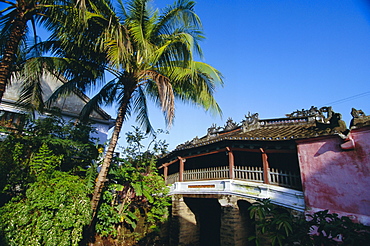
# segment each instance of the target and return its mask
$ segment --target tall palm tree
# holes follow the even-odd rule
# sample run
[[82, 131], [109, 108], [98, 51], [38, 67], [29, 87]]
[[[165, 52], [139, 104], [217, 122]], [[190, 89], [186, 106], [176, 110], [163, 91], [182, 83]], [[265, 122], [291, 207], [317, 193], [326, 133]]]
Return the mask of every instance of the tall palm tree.
[[[175, 98], [197, 105], [217, 113], [222, 113], [213, 96], [214, 90], [218, 85], [222, 85], [222, 77], [219, 71], [206, 63], [195, 61], [195, 55], [203, 56], [198, 42], [203, 39], [201, 21], [194, 11], [194, 2], [187, 0], [180, 0], [169, 6], [161, 13], [158, 10], [151, 10], [147, 0], [130, 0], [126, 7], [120, 2], [119, 9], [121, 25], [117, 27], [125, 30], [118, 32], [127, 34], [125, 45], [120, 45], [120, 35], [106, 36], [104, 42], [110, 67], [110, 71], [114, 71], [114, 79], [105, 84], [103, 88], [90, 101], [85, 107], [82, 114], [87, 116], [97, 105], [117, 103], [118, 107], [115, 125], [95, 187], [92, 200], [92, 209], [95, 214], [117, 142], [125, 119], [132, 113], [136, 113], [138, 121], [149, 133], [152, 129], [148, 118], [147, 97], [153, 99], [163, 111], [167, 123], [171, 125], [174, 117], [175, 107]], [[117, 30], [110, 29], [110, 34], [116, 34]]]

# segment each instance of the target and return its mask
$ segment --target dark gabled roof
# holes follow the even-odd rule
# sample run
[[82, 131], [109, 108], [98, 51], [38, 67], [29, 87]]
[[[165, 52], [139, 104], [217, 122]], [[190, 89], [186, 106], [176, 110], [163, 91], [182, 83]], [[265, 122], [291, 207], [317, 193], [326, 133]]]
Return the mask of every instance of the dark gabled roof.
[[[66, 97], [62, 97], [51, 103], [50, 107], [45, 109], [46, 112], [51, 112], [53, 108], [57, 108], [61, 110], [61, 114], [69, 117], [78, 118], [81, 111], [84, 106], [89, 102], [90, 98], [85, 95], [84, 93], [77, 89], [73, 89], [73, 93], [66, 95]], [[17, 111], [21, 110], [26, 110], [22, 105], [17, 102], [19, 98], [22, 81], [14, 79], [12, 82], [11, 86], [7, 87], [7, 89], [5, 93], [1, 104], [4, 108], [9, 109], [13, 109]], [[50, 97], [62, 84], [66, 82], [66, 79], [62, 77], [57, 77], [51, 74], [45, 73], [42, 78], [41, 82], [43, 90], [43, 100], [45, 101], [49, 99]], [[114, 126], [114, 119], [107, 113], [99, 107], [97, 107], [91, 112], [90, 116], [90, 120], [104, 124], [110, 127]]]
[[312, 107], [308, 110], [298, 110], [290, 114], [287, 114], [285, 118], [271, 119], [259, 119], [257, 113], [252, 115], [245, 116], [245, 120], [243, 120], [241, 124], [234, 123], [232, 119], [229, 119], [224, 127], [219, 127], [212, 125], [208, 130], [208, 134], [200, 138], [197, 137], [183, 144], [178, 145], [174, 151], [183, 150], [215, 143], [218, 142], [227, 140], [240, 141], [284, 141], [310, 138], [322, 136], [335, 135], [345, 136], [348, 132], [345, 122], [341, 120], [341, 115], [333, 111], [331, 107], [323, 107], [319, 109]]

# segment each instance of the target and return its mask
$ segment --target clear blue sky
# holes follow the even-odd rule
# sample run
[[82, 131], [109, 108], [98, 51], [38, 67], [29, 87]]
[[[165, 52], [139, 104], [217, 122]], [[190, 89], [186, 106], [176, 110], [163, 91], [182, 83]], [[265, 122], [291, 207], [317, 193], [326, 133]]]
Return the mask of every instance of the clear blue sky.
[[[260, 118], [279, 118], [298, 109], [308, 109], [312, 106], [332, 106], [335, 112], [341, 113], [348, 126], [351, 118], [350, 112], [352, 107], [362, 110], [370, 116], [370, 1], [362, 0], [198, 0], [195, 9], [203, 23], [206, 39], [202, 45], [206, 62], [218, 69], [224, 76], [225, 87], [218, 89], [215, 96], [223, 111], [223, 117], [215, 117], [194, 106], [177, 103], [174, 125], [169, 130], [170, 134], [162, 136], [170, 145], [170, 151], [178, 145], [194, 138], [204, 136], [210, 126], [214, 123], [222, 127], [230, 116], [235, 122], [240, 123], [248, 112], [254, 113], [258, 112]], [[155, 129], [166, 129], [163, 115], [159, 109], [152, 107], [150, 111], [150, 118]], [[125, 132], [131, 130], [135, 122], [131, 119], [124, 126], [119, 145], [125, 145]], [[161, 9], [175, 0], [153, 0], [153, 6]], [[105, 108], [106, 111], [115, 117], [114, 109]]]
[[[195, 9], [203, 23], [206, 39], [202, 45], [205, 57], [205, 61], [221, 71], [224, 76], [225, 87], [217, 89], [216, 98], [223, 111], [222, 118], [213, 116], [203, 110], [189, 105], [177, 104], [175, 121], [168, 135], [164, 136], [172, 150], [178, 145], [197, 136], [204, 136], [213, 122], [222, 127], [229, 116], [236, 122], [241, 122], [246, 114], [258, 112], [260, 118], [279, 118], [298, 109], [308, 109], [312, 106], [333, 106], [334, 111], [341, 113], [348, 126], [351, 118], [350, 112], [352, 107], [362, 110], [370, 116], [370, 5], [363, 0], [198, 0]], [[155, 128], [165, 129], [164, 119], [161, 112], [154, 107], [149, 114]], [[168, 0], [154, 0], [154, 5], [160, 8], [174, 1]], [[125, 130], [131, 129], [132, 122], [126, 122]], [[124, 144], [124, 135], [122, 135], [120, 144]]]

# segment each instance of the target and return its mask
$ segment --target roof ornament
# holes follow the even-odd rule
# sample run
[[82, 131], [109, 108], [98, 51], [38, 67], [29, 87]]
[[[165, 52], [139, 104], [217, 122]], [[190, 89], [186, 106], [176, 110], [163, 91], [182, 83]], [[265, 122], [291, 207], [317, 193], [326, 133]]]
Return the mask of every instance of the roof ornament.
[[330, 120], [331, 120], [334, 114], [334, 110], [333, 112], [332, 107], [328, 106], [330, 107], [323, 107], [319, 109], [319, 113], [316, 116], [316, 121], [322, 123], [326, 124], [330, 124]]
[[353, 117], [350, 124], [350, 128], [356, 128], [365, 126], [370, 125], [370, 114], [368, 117], [362, 110], [358, 110], [354, 108], [352, 108], [351, 113], [352, 117]]
[[250, 114], [252, 113], [248, 112], [248, 117], [246, 114], [245, 116], [245, 120], [242, 121], [242, 128], [243, 132], [245, 132], [252, 129], [252, 128], [256, 128], [260, 125], [258, 124], [259, 122], [258, 113]]
[[238, 124], [232, 120], [233, 119], [229, 117], [224, 127], [224, 131], [228, 131], [236, 129], [238, 126]]
[[311, 108], [307, 110], [303, 109], [301, 110], [297, 110], [290, 114], [285, 115], [289, 118], [299, 118], [308, 117], [308, 122], [316, 121], [320, 123], [326, 124], [330, 124], [330, 120], [331, 120], [334, 114], [332, 107], [321, 107], [319, 110], [317, 107], [311, 106]]
[[210, 126], [207, 130], [207, 138], [216, 137], [218, 136], [218, 132], [220, 132], [222, 128], [223, 127], [217, 127], [217, 125], [216, 124], [212, 124], [211, 127]]
[[314, 116], [319, 114], [319, 109], [318, 111], [317, 107], [311, 106], [311, 108], [307, 110], [303, 109], [301, 110], [297, 110], [295, 111], [290, 114], [286, 114], [287, 117], [290, 118], [305, 117], [310, 116]]
[[187, 141], [184, 143], [177, 146], [176, 149], [180, 149], [193, 145], [197, 144], [201, 141], [200, 140], [197, 135], [196, 137], [189, 141]]
[[352, 117], [355, 118], [364, 118], [366, 116], [364, 112], [362, 111], [364, 110], [359, 109], [361, 110], [358, 110], [354, 108], [352, 108], [351, 113]]

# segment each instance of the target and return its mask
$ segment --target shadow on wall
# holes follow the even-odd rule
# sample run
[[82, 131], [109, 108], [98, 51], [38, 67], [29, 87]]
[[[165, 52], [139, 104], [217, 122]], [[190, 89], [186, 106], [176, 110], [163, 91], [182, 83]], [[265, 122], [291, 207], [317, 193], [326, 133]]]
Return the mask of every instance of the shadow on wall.
[[340, 148], [334, 148], [334, 150], [332, 144], [325, 142], [317, 151], [314, 156], [314, 157], [318, 157], [328, 152], [338, 153], [342, 151]]

